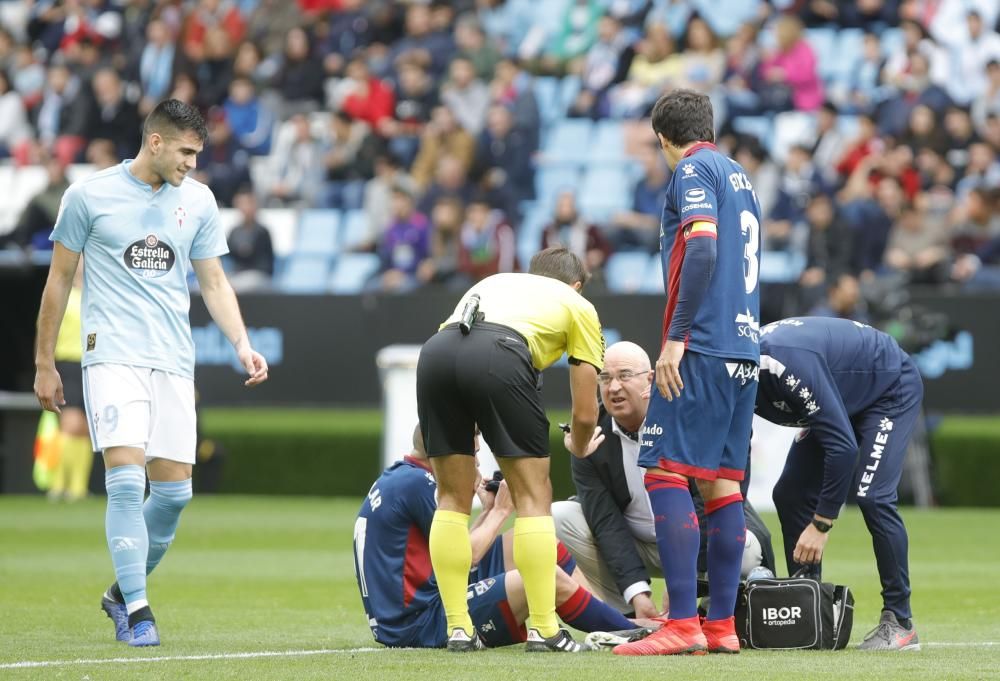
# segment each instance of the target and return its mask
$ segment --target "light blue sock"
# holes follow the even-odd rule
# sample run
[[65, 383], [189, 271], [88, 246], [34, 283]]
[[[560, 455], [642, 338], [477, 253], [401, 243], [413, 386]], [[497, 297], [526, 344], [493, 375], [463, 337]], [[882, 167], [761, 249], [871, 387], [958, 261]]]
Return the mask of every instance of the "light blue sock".
[[148, 537], [142, 509], [145, 486], [145, 472], [143, 467], [138, 465], [125, 465], [112, 468], [106, 472], [106, 487], [108, 499], [106, 517], [106, 535], [118, 584], [129, 613], [148, 605], [146, 598], [146, 572], [145, 567], [148, 550]]
[[183, 510], [192, 497], [192, 482], [190, 478], [186, 480], [171, 482], [150, 481], [150, 494], [143, 507], [143, 514], [149, 537], [149, 548], [146, 563], [146, 574], [151, 573], [159, 563], [174, 538], [180, 515]]

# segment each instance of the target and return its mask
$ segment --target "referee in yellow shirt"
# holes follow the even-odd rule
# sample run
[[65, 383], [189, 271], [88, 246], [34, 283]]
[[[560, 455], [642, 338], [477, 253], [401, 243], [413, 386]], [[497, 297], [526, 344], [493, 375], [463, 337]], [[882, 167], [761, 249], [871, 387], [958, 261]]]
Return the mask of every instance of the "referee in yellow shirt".
[[576, 456], [587, 456], [598, 418], [597, 375], [603, 366], [604, 342], [596, 310], [579, 292], [589, 276], [580, 260], [565, 248], [549, 248], [533, 256], [528, 273], [506, 273], [488, 277], [467, 291], [450, 317], [423, 346], [417, 366], [417, 395], [420, 426], [437, 483], [439, 501], [428, 540], [431, 558], [447, 619], [449, 651], [472, 651], [483, 647], [470, 619], [466, 598], [472, 556], [468, 528], [476, 476], [475, 437], [477, 424], [498, 461], [512, 495], [517, 515], [514, 527], [514, 559], [524, 581], [530, 620], [526, 651], [579, 652], [584, 649], [559, 627], [555, 612], [556, 540], [551, 512], [551, 485], [549, 475], [549, 424], [541, 403], [539, 373], [565, 354], [569, 355], [572, 402], [571, 448]]
[[81, 260], [74, 280], [58, 335], [54, 354], [57, 369], [63, 378], [63, 395], [64, 403], [60, 405], [60, 455], [48, 493], [50, 498], [77, 501], [87, 496], [89, 479], [93, 461], [93, 450], [89, 436], [88, 424], [84, 409], [81, 360], [82, 354], [81, 321], [83, 264]]

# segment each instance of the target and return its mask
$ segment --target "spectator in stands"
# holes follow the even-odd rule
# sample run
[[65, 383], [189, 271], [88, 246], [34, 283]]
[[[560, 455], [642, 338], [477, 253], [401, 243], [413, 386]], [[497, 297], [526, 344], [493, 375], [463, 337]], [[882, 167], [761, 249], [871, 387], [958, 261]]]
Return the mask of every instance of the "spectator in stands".
[[815, 136], [810, 149], [810, 154], [825, 186], [835, 186], [838, 181], [835, 165], [840, 156], [845, 142], [844, 137], [838, 126], [839, 113], [836, 107], [830, 102], [825, 102], [817, 112]]
[[270, 203], [277, 205], [294, 205], [307, 206], [312, 204], [319, 190], [322, 168], [322, 146], [313, 134], [308, 116], [301, 113], [292, 116], [279, 130], [274, 149], [270, 156], [270, 185], [265, 191]]
[[198, 63], [206, 58], [206, 36], [214, 28], [220, 28], [226, 32], [230, 44], [235, 45], [242, 41], [246, 26], [237, 4], [231, 0], [199, 0], [194, 10], [187, 16], [184, 27], [182, 41], [184, 54], [191, 62]]
[[943, 222], [929, 219], [927, 211], [921, 208], [926, 205], [926, 196], [921, 195], [915, 203], [904, 207], [890, 233], [888, 245], [885, 256], [885, 265], [892, 271], [905, 275], [908, 282], [918, 284], [936, 284], [947, 281], [952, 260], [948, 240], [948, 236]]
[[249, 156], [240, 146], [234, 136], [224, 111], [217, 106], [209, 112], [208, 118], [209, 136], [199, 157], [198, 166], [192, 174], [195, 178], [209, 186], [221, 206], [232, 206], [234, 198], [239, 188], [250, 183]]
[[948, 93], [955, 102], [962, 105], [969, 105], [987, 89], [987, 66], [990, 61], [1000, 60], [1000, 34], [984, 25], [981, 14], [974, 9], [966, 14], [966, 35], [957, 34], [950, 36], [949, 47], [952, 58], [952, 66], [947, 83]]
[[990, 242], [1000, 236], [1000, 188], [975, 187], [960, 202], [952, 217], [952, 247], [958, 255], [976, 254]]
[[903, 129], [912, 109], [921, 105], [929, 106], [938, 116], [952, 103], [944, 88], [930, 81], [928, 58], [920, 52], [912, 55], [909, 68], [898, 80], [897, 93], [882, 104], [876, 112], [879, 130], [891, 135], [899, 135]]
[[757, 27], [751, 23], [743, 23], [725, 43], [725, 67], [723, 77], [724, 97], [725, 107], [723, 112], [727, 121], [739, 115], [754, 115], [760, 111], [760, 100], [757, 90], [759, 78], [759, 64], [761, 57], [760, 49], [757, 43]]
[[354, 118], [364, 121], [374, 130], [378, 130], [383, 120], [392, 117], [395, 100], [394, 96], [388, 84], [372, 75], [367, 62], [362, 58], [356, 58], [349, 63], [346, 70], [347, 77], [341, 85], [347, 91], [341, 102], [341, 109]]
[[196, 80], [189, 74], [182, 72], [175, 74], [169, 98], [176, 99], [186, 104], [195, 105], [198, 97], [198, 85]]
[[538, 150], [541, 124], [538, 104], [531, 86], [530, 78], [522, 71], [515, 61], [506, 58], [498, 61], [490, 84], [491, 104], [507, 106], [513, 112], [514, 126], [526, 137], [533, 152]]
[[959, 226], [957, 234], [965, 252], [956, 259], [952, 272], [952, 278], [972, 290], [1000, 290], [1000, 187], [991, 189], [977, 189], [970, 192], [966, 200], [967, 207], [965, 212], [967, 223]]
[[843, 274], [851, 273], [852, 245], [853, 234], [850, 226], [846, 224], [837, 213], [837, 208], [829, 195], [820, 193], [812, 197], [806, 210], [806, 221], [809, 231], [806, 266], [799, 279], [803, 309], [812, 309], [825, 293], [829, 281], [835, 281]]
[[901, 138], [902, 143], [914, 150], [923, 149], [929, 149], [938, 154], [946, 153], [947, 141], [944, 131], [939, 124], [937, 116], [933, 109], [927, 105], [919, 104], [912, 109], [909, 117], [908, 128]]
[[583, 56], [597, 40], [599, 20], [603, 14], [603, 5], [596, 0], [571, 0], [566, 6], [557, 34], [548, 41], [542, 57], [542, 66], [546, 71], [561, 75], [571, 69], [571, 64]]
[[669, 179], [668, 170], [660, 152], [650, 145], [644, 145], [639, 152], [639, 159], [643, 169], [642, 178], [637, 182], [634, 190], [631, 210], [617, 213], [610, 222], [615, 228], [612, 237], [615, 250], [642, 250], [653, 252], [659, 249], [659, 229], [664, 197]]
[[943, 122], [945, 133], [945, 144], [946, 148], [945, 157], [948, 162], [956, 171], [959, 176], [964, 175], [965, 169], [969, 162], [969, 149], [973, 143], [977, 141], [977, 136], [969, 114], [967, 110], [958, 106], [951, 106], [946, 111]]
[[230, 83], [233, 78], [233, 63], [234, 45], [230, 41], [227, 32], [215, 26], [207, 31], [204, 42], [204, 58], [191, 66], [199, 85], [199, 104], [202, 109], [207, 109], [221, 103], [227, 95]]
[[259, 92], [266, 88], [277, 65], [271, 60], [266, 61], [260, 47], [249, 41], [245, 41], [236, 48], [233, 64], [233, 79], [244, 78], [249, 80]]
[[274, 271], [274, 255], [270, 233], [266, 227], [260, 223], [258, 216], [257, 198], [249, 186], [243, 186], [236, 194], [232, 204], [240, 213], [239, 221], [228, 236], [229, 257], [236, 271], [228, 278], [237, 292], [267, 288]]
[[114, 145], [110, 140], [98, 139], [90, 142], [85, 153], [85, 160], [94, 167], [95, 172], [108, 168], [119, 163], [121, 159], [117, 155]]
[[581, 78], [581, 89], [576, 98], [569, 108], [569, 115], [573, 116], [598, 118], [606, 115], [609, 107], [606, 98], [609, 88], [625, 80], [635, 52], [631, 40], [615, 17], [606, 15], [599, 19], [597, 41], [589, 48], [583, 59]]
[[850, 274], [840, 274], [828, 287], [827, 299], [809, 311], [809, 316], [831, 317], [851, 320], [863, 323], [868, 323], [869, 319], [865, 303], [861, 295], [861, 289], [857, 278]]
[[477, 78], [485, 82], [489, 81], [493, 77], [496, 67], [502, 56], [492, 39], [488, 37], [474, 15], [465, 15], [456, 22], [454, 34], [458, 54], [472, 61]]
[[382, 236], [378, 249], [382, 265], [377, 277], [378, 286], [381, 290], [391, 292], [404, 292], [413, 288], [417, 283], [416, 274], [420, 264], [429, 256], [430, 234], [430, 225], [426, 216], [416, 210], [414, 196], [409, 188], [401, 183], [394, 186], [392, 190], [392, 220], [388, 228]]
[[577, 256], [595, 277], [599, 277], [604, 264], [612, 252], [611, 244], [598, 227], [588, 222], [577, 210], [575, 193], [571, 191], [563, 191], [557, 196], [553, 221], [543, 229], [540, 249], [563, 246]]
[[[751, 181], [759, 203], [762, 215], [769, 217], [778, 199], [782, 180], [782, 172], [776, 164], [772, 161], [762, 143], [756, 137], [748, 136], [741, 139], [734, 152], [733, 156], [747, 172]], [[815, 169], [819, 170], [815, 156], [811, 156]], [[818, 181], [811, 191], [815, 190], [820, 185]]]
[[250, 77], [243, 75], [236, 75], [229, 86], [229, 93], [222, 106], [234, 136], [241, 147], [250, 155], [266, 155], [270, 152], [274, 125], [274, 116], [267, 105], [258, 96], [254, 82]]
[[48, 182], [45, 188], [30, 199], [20, 215], [12, 232], [5, 237], [4, 241], [24, 249], [51, 250], [52, 246], [48, 238], [55, 224], [63, 195], [70, 184], [65, 173], [65, 166], [58, 158], [49, 158], [45, 163], [48, 176]]
[[982, 93], [973, 101], [971, 112], [973, 121], [980, 135], [985, 136], [986, 125], [988, 116], [1000, 114], [1000, 60], [994, 59], [987, 64], [987, 82]]
[[175, 40], [168, 25], [160, 19], [151, 20], [146, 29], [146, 43], [139, 58], [139, 81], [144, 95], [139, 106], [141, 115], [146, 115], [161, 100], [167, 97], [171, 84], [175, 57]]
[[476, 77], [473, 63], [468, 58], [459, 56], [454, 59], [449, 68], [449, 80], [441, 87], [441, 101], [449, 107], [461, 126], [473, 136], [478, 135], [483, 126], [487, 109], [490, 101], [490, 92], [488, 86]]
[[439, 80], [443, 75], [455, 52], [455, 44], [453, 36], [447, 31], [436, 30], [432, 22], [432, 9], [425, 3], [411, 3], [406, 11], [405, 24], [405, 36], [394, 44], [390, 57], [390, 64], [397, 64], [403, 60], [413, 60], [429, 71], [435, 80]]
[[434, 182], [426, 189], [418, 205], [419, 209], [428, 214], [438, 199], [444, 196], [459, 198], [465, 205], [471, 199], [474, 189], [467, 172], [460, 160], [456, 156], [447, 155], [440, 158], [435, 174]]
[[783, 111], [793, 109], [801, 111], [813, 111], [820, 107], [824, 99], [822, 84], [817, 73], [815, 54], [802, 34], [802, 24], [795, 16], [782, 15], [775, 24], [776, 49], [768, 52], [760, 64], [760, 75], [764, 82], [760, 92], [762, 108], [769, 111]]
[[377, 132], [388, 140], [390, 150], [408, 166], [412, 163], [418, 151], [420, 140], [420, 136], [431, 117], [431, 113], [439, 103], [438, 94], [430, 77], [425, 69], [414, 61], [405, 61], [400, 64], [398, 71], [398, 85], [393, 113], [392, 117], [382, 118]]
[[376, 244], [380, 242], [383, 234], [393, 219], [392, 206], [392, 193], [394, 187], [401, 186], [411, 193], [416, 193], [417, 185], [393, 155], [384, 153], [376, 158], [374, 166], [375, 170], [375, 177], [365, 185], [364, 206], [369, 232], [366, 242], [358, 247], [358, 250], [375, 250]]
[[242, 6], [250, 9], [246, 34], [248, 40], [259, 46], [265, 55], [280, 55], [285, 45], [286, 37], [290, 32], [306, 24], [299, 2], [290, 2], [286, 0], [258, 0], [252, 3], [240, 0]]
[[365, 122], [352, 119], [347, 113], [333, 112], [331, 119], [330, 137], [327, 142], [324, 159], [325, 167], [325, 181], [321, 201], [322, 207], [351, 210], [360, 209], [363, 204], [365, 182], [373, 177], [375, 160], [384, 145], [371, 131]]
[[513, 272], [517, 269], [515, 233], [503, 212], [492, 205], [488, 195], [482, 193], [475, 196], [467, 206], [459, 240], [459, 271], [465, 275], [474, 283], [494, 274]]
[[764, 239], [771, 250], [799, 250], [806, 236], [800, 228], [805, 215], [805, 211], [811, 197], [825, 189], [818, 171], [813, 163], [809, 148], [803, 145], [795, 145], [789, 151], [779, 182], [778, 189], [772, 209], [765, 217], [764, 232]]
[[872, 117], [868, 115], [859, 115], [858, 119], [858, 131], [855, 137], [846, 145], [846, 149], [841, 156], [835, 167], [842, 179], [850, 177], [854, 172], [862, 160], [874, 153], [884, 150], [884, 144], [878, 136], [876, 125]]
[[858, 274], [866, 281], [872, 278], [883, 262], [889, 231], [901, 212], [904, 196], [898, 180], [892, 177], [883, 177], [874, 189], [869, 179], [873, 159], [865, 159], [839, 195], [842, 205], [841, 209], [844, 220], [853, 227], [852, 272]]
[[20, 45], [14, 50], [13, 61], [13, 67], [7, 71], [11, 78], [15, 89], [22, 96], [29, 107], [36, 105], [43, 95], [43, 91], [46, 87], [49, 75], [45, 68], [36, 57], [30, 46]]
[[534, 169], [531, 158], [533, 151], [530, 136], [515, 126], [512, 111], [503, 105], [494, 105], [489, 110], [487, 124], [479, 138], [476, 152], [474, 173], [493, 191], [506, 193], [515, 204], [535, 198], [534, 183]]
[[0, 159], [11, 156], [15, 148], [30, 139], [32, 132], [28, 122], [24, 103], [19, 93], [12, 89], [6, 72], [0, 69]]
[[978, 186], [995, 187], [1000, 186], [1000, 163], [997, 159], [997, 152], [993, 147], [982, 141], [976, 141], [969, 146], [969, 160], [963, 176], [958, 182], [956, 188], [956, 194], [960, 198], [973, 188]]
[[422, 285], [442, 285], [451, 288], [466, 288], [470, 283], [469, 278], [459, 271], [459, 251], [460, 235], [465, 213], [461, 200], [455, 197], [443, 196], [434, 204], [431, 215], [431, 228], [429, 256], [418, 265], [416, 280]]
[[342, 74], [344, 67], [354, 53], [370, 44], [370, 19], [365, 8], [366, 0], [342, 0], [339, 11], [331, 14], [327, 17], [326, 33], [318, 43], [318, 53], [324, 55], [324, 69], [327, 75], [336, 76]]
[[863, 37], [861, 54], [856, 56], [848, 79], [847, 108], [849, 113], [871, 111], [886, 95], [881, 84], [881, 76], [885, 61], [882, 52], [878, 34], [871, 32], [866, 32]]
[[80, 82], [64, 64], [56, 62], [48, 69], [46, 86], [43, 92], [40, 105], [33, 111], [35, 128], [38, 132], [38, 140], [42, 148], [49, 151], [64, 165], [74, 162], [77, 156], [85, 146], [85, 137], [88, 115], [88, 102]]
[[421, 137], [420, 148], [412, 166], [412, 175], [420, 189], [425, 189], [430, 185], [443, 156], [452, 156], [460, 161], [463, 173], [470, 171], [474, 159], [476, 144], [475, 138], [466, 130], [460, 126], [452, 110], [444, 106], [438, 106], [431, 112], [431, 120], [425, 127]]
[[102, 68], [95, 74], [92, 84], [94, 99], [94, 107], [84, 134], [87, 139], [103, 138], [113, 141], [120, 158], [133, 158], [137, 152], [140, 144], [142, 122], [139, 116], [137, 105], [126, 98], [125, 87], [116, 71], [111, 68]]
[[295, 28], [287, 32], [282, 63], [272, 83], [284, 100], [285, 113], [315, 111], [324, 99], [323, 84], [324, 74], [320, 63], [311, 52], [311, 44], [309, 36], [303, 28]]
[[670, 58], [674, 50], [674, 43], [666, 27], [661, 24], [655, 23], [648, 26], [644, 37], [636, 43], [635, 54], [630, 63], [625, 81], [613, 87], [608, 94], [610, 115], [616, 117], [629, 117], [643, 115], [648, 112], [658, 96], [676, 76], [678, 63]]
[[695, 15], [690, 19], [682, 44], [682, 52], [674, 57], [679, 61], [677, 80], [674, 85], [708, 93], [712, 92], [725, 76], [726, 57], [708, 23], [699, 16]]

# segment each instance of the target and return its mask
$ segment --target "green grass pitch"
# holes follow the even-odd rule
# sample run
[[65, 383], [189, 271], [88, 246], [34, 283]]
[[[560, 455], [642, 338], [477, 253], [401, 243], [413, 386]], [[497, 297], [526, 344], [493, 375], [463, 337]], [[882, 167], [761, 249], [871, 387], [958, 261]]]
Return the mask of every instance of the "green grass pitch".
[[[914, 612], [924, 650], [918, 653], [871, 655], [852, 650], [833, 652], [754, 652], [733, 656], [625, 659], [597, 653], [580, 656], [526, 655], [516, 648], [459, 657], [436, 651], [376, 650], [361, 610], [353, 572], [350, 537], [358, 501], [308, 498], [197, 497], [185, 513], [176, 543], [150, 582], [150, 597], [159, 621], [163, 646], [137, 651], [114, 641], [111, 623], [98, 608], [100, 594], [112, 578], [103, 532], [103, 500], [91, 500], [75, 506], [53, 505], [40, 498], [0, 497], [0, 679], [354, 679], [442, 680], [447, 679], [570, 679], [574, 680], [718, 679], [1000, 679], [1000, 542], [996, 541], [1000, 512], [980, 510], [904, 511], [910, 534]], [[856, 509], [848, 509], [829, 540], [826, 577], [854, 587], [857, 600], [852, 646], [875, 624], [879, 614], [879, 588], [868, 537]]]

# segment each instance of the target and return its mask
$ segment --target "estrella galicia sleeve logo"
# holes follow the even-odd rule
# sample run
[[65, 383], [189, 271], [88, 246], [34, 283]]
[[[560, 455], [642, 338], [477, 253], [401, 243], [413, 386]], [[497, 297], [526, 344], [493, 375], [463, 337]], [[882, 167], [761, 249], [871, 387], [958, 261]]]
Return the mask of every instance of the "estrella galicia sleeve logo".
[[157, 278], [165, 275], [173, 268], [176, 258], [174, 251], [167, 243], [158, 239], [156, 235], [150, 234], [142, 240], [134, 242], [126, 248], [123, 256], [125, 265], [137, 276], [144, 278]]

